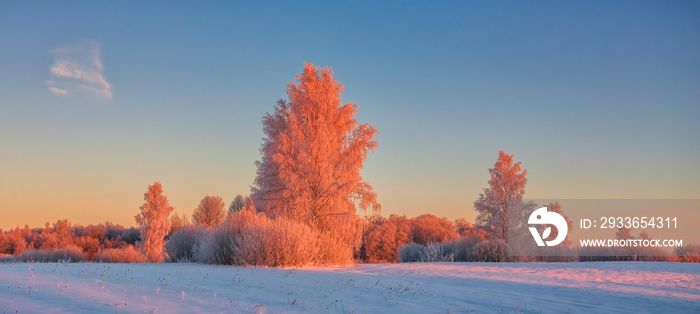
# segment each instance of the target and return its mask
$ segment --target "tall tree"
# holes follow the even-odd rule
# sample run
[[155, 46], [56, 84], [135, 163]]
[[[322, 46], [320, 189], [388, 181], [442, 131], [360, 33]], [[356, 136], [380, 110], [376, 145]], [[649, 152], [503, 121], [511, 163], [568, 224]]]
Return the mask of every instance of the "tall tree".
[[477, 224], [486, 228], [490, 231], [492, 235], [504, 240], [508, 234], [509, 214], [509, 202], [519, 200], [521, 200], [525, 192], [527, 169], [521, 169], [521, 162], [514, 163], [513, 155], [508, 154], [499, 150], [499, 156], [493, 168], [489, 169], [491, 178], [488, 182], [489, 188], [484, 189], [484, 192], [480, 194], [479, 198], [474, 204], [476, 210], [478, 214], [477, 219]]
[[195, 224], [202, 225], [207, 228], [215, 226], [220, 224], [224, 220], [226, 213], [224, 209], [225, 204], [222, 198], [217, 196], [210, 196], [206, 195], [200, 202], [198, 206], [194, 211], [193, 216], [193, 221]]
[[167, 197], [163, 195], [162, 183], [156, 182], [149, 186], [147, 191], [144, 195], [145, 202], [140, 208], [140, 213], [134, 217], [140, 229], [141, 237], [140, 250], [145, 254], [149, 262], [161, 262], [163, 259], [164, 236], [168, 233], [170, 228], [168, 218], [174, 209], [169, 203]]
[[356, 214], [357, 207], [363, 210], [371, 208], [377, 212], [380, 208], [371, 185], [364, 181], [360, 173], [368, 153], [376, 150], [377, 142], [373, 139], [377, 132], [372, 125], [359, 123], [355, 118], [358, 106], [354, 104], [342, 104], [343, 85], [335, 80], [331, 69], [314, 67], [311, 63], [307, 63], [302, 74], [297, 76], [298, 85], [290, 82], [287, 87], [288, 101], [279, 100], [273, 113], [263, 117], [263, 129], [266, 136], [261, 147], [262, 158], [257, 164], [257, 175], [251, 196], [257, 209], [265, 211], [274, 216], [281, 215], [302, 221], [320, 230], [329, 230], [339, 223], [350, 223]]
[[228, 211], [229, 215], [241, 210], [244, 208], [249, 199], [246, 195], [245, 199], [242, 195], [238, 194], [234, 199], [230, 205]]

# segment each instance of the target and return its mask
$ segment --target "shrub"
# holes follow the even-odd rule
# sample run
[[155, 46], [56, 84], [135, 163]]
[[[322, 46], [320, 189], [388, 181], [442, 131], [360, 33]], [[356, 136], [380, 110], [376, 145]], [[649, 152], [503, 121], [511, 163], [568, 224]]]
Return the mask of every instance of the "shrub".
[[136, 227], [124, 228], [123, 226], [106, 223], [105, 225], [106, 230], [105, 238], [113, 242], [119, 242], [123, 241], [127, 244], [134, 245], [139, 241], [141, 241], [141, 235], [139, 229], [135, 228]]
[[98, 253], [101, 247], [100, 242], [98, 239], [90, 237], [76, 237], [74, 241], [75, 245], [82, 249], [86, 253], [88, 260], [93, 260], [94, 255]]
[[444, 245], [439, 243], [430, 243], [427, 245], [423, 245], [416, 243], [410, 243], [399, 248], [398, 254], [401, 262], [453, 262], [454, 258], [453, 253], [444, 251]]
[[378, 216], [372, 217], [365, 229], [362, 242], [362, 251], [361, 258], [366, 262], [372, 263], [393, 262], [399, 261], [398, 252], [399, 247], [411, 242], [410, 237], [413, 227], [410, 220], [403, 216], [391, 215], [387, 220]]
[[199, 226], [187, 225], [189, 226], [184, 226], [176, 230], [169, 238], [165, 245], [165, 250], [168, 257], [167, 261], [172, 262], [190, 262], [194, 261], [194, 257], [195, 247], [199, 237], [203, 235], [204, 229]]
[[11, 258], [11, 262], [32, 263], [44, 263], [67, 262], [87, 262], [87, 255], [79, 248], [74, 246], [70, 246], [65, 248], [48, 250], [40, 249], [39, 250], [33, 249], [23, 251], [21, 254]]
[[459, 238], [459, 234], [455, 230], [453, 223], [445, 218], [439, 218], [431, 214], [427, 214], [416, 217], [414, 221], [414, 226], [412, 234], [412, 238], [414, 242], [425, 245], [429, 243], [438, 243], [450, 241]]
[[409, 243], [399, 248], [398, 253], [399, 258], [400, 262], [420, 262], [423, 249], [423, 245], [415, 243]]
[[392, 262], [396, 262], [398, 258], [398, 246], [395, 240], [396, 234], [396, 226], [385, 222], [380, 222], [370, 223], [365, 232], [363, 238], [362, 257], [365, 262], [371, 263]]
[[668, 253], [660, 248], [648, 247], [616, 247], [612, 248], [604, 247], [583, 247], [578, 248], [579, 260], [583, 262], [604, 261], [672, 261], [676, 258], [667, 256]]
[[205, 232], [199, 237], [193, 248], [194, 258], [196, 262], [210, 264], [233, 265], [234, 245], [234, 231], [228, 222], [224, 222], [223, 224]]
[[[227, 221], [207, 232], [201, 237], [196, 249], [196, 262], [213, 264], [267, 266], [275, 267], [282, 266], [304, 266], [316, 263], [318, 255], [318, 245], [316, 239], [316, 234], [305, 224], [281, 217], [274, 219], [270, 219], [261, 213], [256, 213], [250, 210], [242, 210], [231, 215]], [[352, 249], [348, 253], [352, 258]]]
[[6, 254], [6, 251], [10, 251], [10, 242], [9, 238], [5, 235], [5, 233], [0, 230], [0, 256]]
[[677, 247], [674, 251], [677, 257], [677, 261], [682, 262], [691, 262], [696, 263], [700, 262], [700, 245], [694, 245], [690, 244], [692, 245], [688, 245], [681, 247]]
[[336, 266], [352, 264], [353, 262], [353, 250], [352, 246], [345, 242], [346, 240], [336, 234], [329, 232], [320, 232], [317, 237], [318, 245], [318, 259], [317, 263], [321, 265], [334, 265]]
[[[244, 228], [237, 244], [236, 264], [243, 265], [270, 266], [274, 267], [285, 266], [307, 266], [315, 263], [318, 250], [321, 245], [317, 245], [314, 232], [305, 224], [280, 217], [276, 219], [270, 220], [262, 214], [257, 215], [261, 218], [255, 224]], [[352, 259], [352, 251], [350, 250], [349, 254]]]
[[94, 262], [107, 263], [145, 263], [146, 259], [145, 255], [138, 251], [132, 246], [126, 246], [126, 247], [115, 249], [109, 249], [103, 250], [96, 254], [94, 258]]
[[485, 239], [475, 236], [471, 236], [463, 238], [457, 239], [450, 242], [444, 244], [444, 250], [445, 250], [451, 253], [455, 261], [462, 262], [474, 262], [479, 261], [483, 258], [479, 256], [478, 257], [476, 248], [479, 243]]
[[505, 241], [499, 238], [495, 237], [490, 237], [492, 238], [478, 242], [474, 249], [477, 261], [484, 262], [507, 262], [508, 250], [507, 245]]

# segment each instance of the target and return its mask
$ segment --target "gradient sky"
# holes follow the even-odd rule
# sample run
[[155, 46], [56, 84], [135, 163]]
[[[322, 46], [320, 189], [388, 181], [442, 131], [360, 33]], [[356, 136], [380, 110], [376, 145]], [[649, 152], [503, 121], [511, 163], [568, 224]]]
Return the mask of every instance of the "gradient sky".
[[261, 117], [285, 96], [285, 85], [303, 70], [304, 61], [333, 68], [336, 78], [346, 86], [343, 101], [359, 104], [358, 121], [376, 126], [380, 148], [367, 159], [363, 174], [377, 191], [384, 215], [430, 213], [451, 218], [474, 218], [473, 203], [489, 180], [489, 172], [501, 149], [514, 155], [529, 171], [526, 198], [700, 198], [700, 3], [696, 1], [542, 1], [517, 2], [471, 1], [265, 2], [225, 1], [201, 4], [172, 2], [4, 1], [0, 3], [0, 229], [27, 224], [38, 227], [65, 217], [75, 224], [115, 223], [132, 225], [148, 185], [160, 180], [175, 211], [190, 214], [204, 195], [219, 195], [229, 203], [235, 195], [249, 193], [262, 136]]

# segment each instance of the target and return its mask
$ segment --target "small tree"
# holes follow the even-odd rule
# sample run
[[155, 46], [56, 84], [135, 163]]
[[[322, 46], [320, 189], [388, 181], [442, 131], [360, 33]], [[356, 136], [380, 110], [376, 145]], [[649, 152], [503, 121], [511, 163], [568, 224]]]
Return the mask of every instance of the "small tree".
[[224, 219], [226, 215], [224, 208], [225, 204], [222, 198], [217, 196], [209, 196], [207, 195], [200, 201], [199, 206], [195, 209], [192, 217], [195, 224], [205, 226], [203, 227], [209, 228], [220, 224]]
[[474, 205], [478, 214], [477, 219], [477, 224], [486, 228], [490, 231], [492, 235], [504, 240], [508, 233], [508, 226], [509, 222], [508, 218], [509, 202], [516, 200], [521, 200], [525, 192], [527, 170], [521, 168], [521, 162], [514, 163], [513, 156], [499, 150], [499, 157], [493, 168], [489, 169], [491, 178], [488, 182], [490, 188], [486, 188]]
[[178, 230], [179, 228], [190, 225], [190, 221], [188, 216], [184, 213], [180, 214], [174, 213], [169, 217], [170, 226], [170, 230], [169, 235]]
[[[574, 224], [564, 212], [561, 207], [561, 206], [558, 202], [552, 203], [551, 202], [546, 206], [548, 212], [554, 212], [560, 214], [565, 220], [567, 224], [568, 231], [567, 235], [562, 244], [566, 245], [570, 245], [569, 235], [570, 237], [571, 232], [574, 228]], [[557, 228], [552, 228], [549, 236], [542, 241], [554, 240], [553, 239], [557, 238], [559, 231]], [[538, 225], [538, 231], [541, 235], [545, 226], [543, 225]]]
[[249, 199], [249, 197], [243, 197], [242, 195], [238, 194], [234, 199], [230, 205], [228, 210], [228, 214], [230, 215], [238, 211], [242, 210], [245, 206]]
[[11, 254], [11, 252], [8, 252], [10, 248], [10, 242], [8, 238], [2, 230], [0, 230], [0, 255], [5, 254]]
[[631, 229], [625, 227], [621, 227], [620, 229], [619, 227], [615, 235], [616, 239], [620, 240], [633, 239], [634, 237], [631, 233]]
[[140, 213], [134, 217], [139, 227], [141, 235], [141, 241], [139, 247], [149, 262], [162, 262], [163, 256], [164, 237], [170, 230], [168, 219], [169, 215], [173, 212], [174, 208], [170, 206], [167, 197], [163, 195], [162, 183], [157, 182], [149, 186], [147, 191], [144, 195], [145, 202], [140, 208]]
[[8, 235], [9, 248], [5, 250], [9, 251], [9, 254], [17, 255], [24, 251], [27, 247], [28, 243], [26, 242], [25, 238], [22, 233], [22, 231], [18, 226], [13, 230]]

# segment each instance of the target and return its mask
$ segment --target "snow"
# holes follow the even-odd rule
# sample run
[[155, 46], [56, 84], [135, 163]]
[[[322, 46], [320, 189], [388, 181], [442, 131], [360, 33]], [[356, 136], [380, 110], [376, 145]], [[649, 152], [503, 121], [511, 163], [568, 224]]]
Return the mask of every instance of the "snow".
[[191, 264], [102, 264], [96, 263], [0, 264], [0, 313], [179, 313], [202, 312], [260, 313], [300, 312], [325, 313], [429, 313], [495, 312], [514, 313], [567, 312], [573, 313], [608, 312], [629, 313], [663, 312], [670, 313], [700, 312], [700, 264], [637, 262], [597, 262], [593, 263], [467, 263], [363, 264], [346, 267], [319, 267], [299, 269], [277, 269]]

